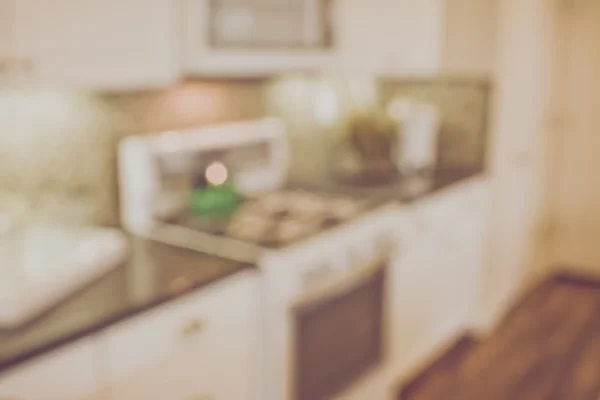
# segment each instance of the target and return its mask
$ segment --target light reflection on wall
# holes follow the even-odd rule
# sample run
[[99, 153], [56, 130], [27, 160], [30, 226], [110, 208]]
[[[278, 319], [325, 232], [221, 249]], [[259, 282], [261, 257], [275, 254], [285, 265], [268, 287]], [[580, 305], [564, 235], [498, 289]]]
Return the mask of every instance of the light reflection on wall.
[[134, 126], [131, 133], [140, 134], [185, 128], [219, 122], [260, 117], [264, 115], [263, 82], [214, 82], [188, 82], [160, 91], [116, 95], [114, 100], [115, 106], [131, 120]]
[[[269, 113], [282, 117], [288, 126], [292, 163], [291, 177], [297, 179], [314, 174], [321, 174], [331, 161], [332, 150], [344, 132], [343, 126], [346, 116], [354, 111], [379, 104], [379, 84], [376, 79], [368, 76], [337, 76], [332, 74], [319, 76], [301, 75], [288, 75], [272, 81], [268, 87], [267, 96]], [[314, 146], [316, 141], [320, 142], [318, 146]]]
[[293, 122], [306, 125], [308, 123], [316, 124], [322, 127], [331, 127], [337, 124], [349, 113], [357, 109], [362, 109], [376, 105], [379, 100], [379, 89], [377, 79], [366, 76], [353, 77], [349, 76], [322, 76], [316, 77], [305, 75], [289, 75], [274, 81], [270, 88], [268, 96], [273, 109]]

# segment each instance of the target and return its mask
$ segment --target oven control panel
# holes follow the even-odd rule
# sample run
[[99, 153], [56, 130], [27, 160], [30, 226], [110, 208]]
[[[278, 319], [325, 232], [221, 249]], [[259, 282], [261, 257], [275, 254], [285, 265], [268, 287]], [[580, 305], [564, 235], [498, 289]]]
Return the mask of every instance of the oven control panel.
[[331, 231], [313, 238], [300, 245], [265, 255], [259, 265], [264, 271], [268, 283], [273, 285], [272, 295], [280, 301], [288, 301], [308, 296], [307, 292], [325, 290], [322, 288], [342, 286], [348, 281], [369, 272], [379, 264], [394, 257], [398, 246], [398, 238], [395, 219], [398, 213], [386, 207], [368, 213]]

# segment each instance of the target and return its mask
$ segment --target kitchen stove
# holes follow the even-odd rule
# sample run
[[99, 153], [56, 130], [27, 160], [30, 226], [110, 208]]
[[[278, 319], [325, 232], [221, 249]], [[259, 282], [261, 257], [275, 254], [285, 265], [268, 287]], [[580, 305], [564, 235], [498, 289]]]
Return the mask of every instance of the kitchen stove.
[[[263, 364], [256, 368], [264, 373], [256, 398], [263, 400], [296, 400], [351, 396], [384, 399], [380, 392], [391, 392], [396, 380], [388, 373], [391, 363], [384, 352], [387, 347], [389, 316], [394, 314], [395, 294], [391, 287], [397, 226], [398, 205], [365, 194], [349, 195], [332, 187], [311, 187], [288, 179], [290, 158], [285, 127], [281, 120], [265, 119], [202, 128], [156, 136], [128, 138], [121, 145], [120, 179], [123, 223], [128, 230], [149, 239], [255, 265], [261, 276], [261, 332], [257, 340], [263, 341]], [[347, 386], [366, 374], [375, 378], [377, 391], [364, 396], [365, 385]], [[324, 348], [331, 349], [334, 362], [322, 363], [312, 357]], [[354, 310], [363, 310], [360, 321], [354, 319]], [[327, 342], [326, 338], [347, 337], [336, 343]], [[361, 330], [349, 335], [357, 323], [361, 325]], [[339, 358], [340, 353], [352, 358]]]

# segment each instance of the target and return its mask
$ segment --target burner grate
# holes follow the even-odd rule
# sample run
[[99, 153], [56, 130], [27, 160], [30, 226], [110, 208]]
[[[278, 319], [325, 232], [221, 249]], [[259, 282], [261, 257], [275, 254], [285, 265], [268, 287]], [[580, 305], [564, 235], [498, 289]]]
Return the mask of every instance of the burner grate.
[[216, 235], [230, 238], [265, 247], [279, 247], [288, 245], [337, 226], [359, 215], [365, 208], [363, 203], [353, 198], [337, 197], [295, 190], [274, 192], [257, 199], [246, 201], [229, 219], [213, 220], [195, 216], [188, 212], [180, 216], [173, 222], [201, 231]]

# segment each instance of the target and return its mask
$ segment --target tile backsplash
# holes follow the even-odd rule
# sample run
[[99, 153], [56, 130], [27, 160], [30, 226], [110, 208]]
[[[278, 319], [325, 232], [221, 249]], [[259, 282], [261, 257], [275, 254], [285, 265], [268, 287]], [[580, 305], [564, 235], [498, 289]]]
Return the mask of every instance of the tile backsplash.
[[38, 90], [0, 91], [0, 213], [5, 212], [21, 217], [51, 217], [104, 225], [118, 225], [118, 192], [116, 151], [118, 142], [123, 136], [181, 128], [235, 119], [253, 118], [264, 115], [263, 86], [258, 80], [227, 83], [214, 82], [204, 83], [187, 83], [165, 91], [118, 94], [97, 94], [68, 91]]
[[450, 169], [472, 169], [475, 164], [484, 168], [488, 134], [488, 130], [491, 86], [489, 81], [478, 79], [440, 78], [441, 79], [393, 81], [386, 85], [381, 96], [386, 100], [394, 96], [408, 97], [415, 100], [427, 102], [436, 106], [440, 114], [439, 148], [444, 150], [438, 153], [437, 164], [443, 168]]
[[[303, 83], [251, 80], [228, 81], [194, 81], [161, 91], [117, 94], [97, 94], [66, 91], [23, 90], [13, 92], [0, 90], [0, 211], [23, 216], [56, 217], [103, 225], [119, 224], [116, 150], [118, 141], [124, 136], [157, 132], [219, 122], [260, 117], [270, 113], [281, 114], [289, 122], [291, 134], [308, 131], [317, 136], [327, 132], [327, 121], [334, 118], [349, 100], [342, 98], [337, 106], [331, 100], [333, 90], [323, 83]], [[445, 157], [456, 164], [471, 163], [481, 156], [481, 141], [489, 99], [487, 86], [478, 84], [455, 85], [443, 80], [385, 83], [373, 91], [372, 83], [366, 82], [349, 89], [363, 93], [366, 100], [373, 101], [373, 95], [383, 100], [391, 94], [401, 93], [432, 101], [442, 108], [442, 137], [449, 151]], [[301, 150], [303, 138], [296, 134], [297, 147]]]

